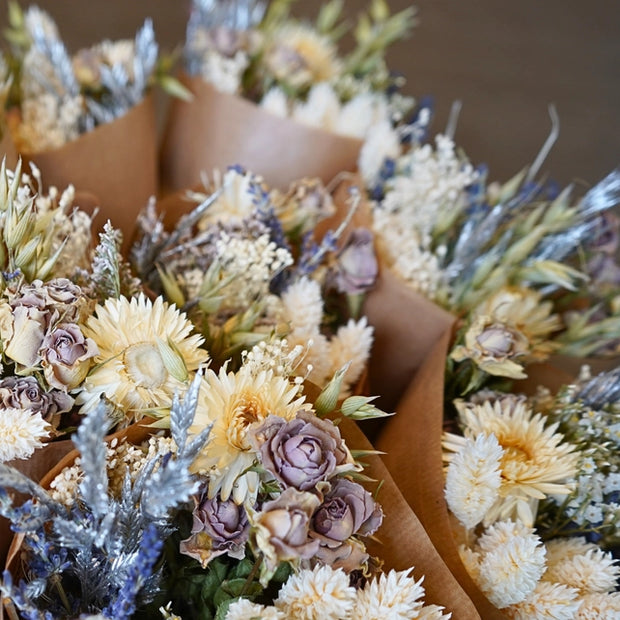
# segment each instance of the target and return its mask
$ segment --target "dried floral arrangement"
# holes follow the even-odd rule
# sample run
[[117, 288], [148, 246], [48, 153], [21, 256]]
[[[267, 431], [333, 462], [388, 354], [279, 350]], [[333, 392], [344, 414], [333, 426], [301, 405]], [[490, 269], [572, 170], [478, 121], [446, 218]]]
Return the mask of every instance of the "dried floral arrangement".
[[408, 35], [414, 23], [414, 8], [410, 7], [392, 16], [384, 0], [372, 0], [367, 11], [361, 14], [353, 31], [356, 47], [346, 55], [338, 50], [338, 40], [352, 27], [342, 19], [343, 1], [335, 0], [322, 5], [315, 23], [296, 19], [291, 14], [293, 0], [279, 0], [268, 3], [252, 0], [225, 2], [217, 0], [194, 0], [188, 24], [184, 54], [185, 68], [189, 75], [200, 76], [221, 91], [240, 95], [253, 101], [276, 115], [293, 118], [303, 123], [363, 140], [370, 126], [380, 121], [388, 122], [401, 118], [412, 107], [412, 100], [396, 93], [403, 80], [389, 72], [385, 62], [385, 50], [393, 43]]
[[18, 108], [19, 114], [10, 115], [12, 136], [20, 153], [31, 154], [58, 148], [100, 125], [108, 123], [122, 116], [142, 101], [152, 85], [157, 82], [165, 86], [177, 85], [170, 76], [165, 76], [165, 61], [159, 60], [159, 50], [151, 20], [147, 19], [133, 40], [105, 41], [79, 51], [72, 57], [62, 41], [57, 25], [48, 13], [33, 5], [23, 12], [17, 3], [9, 2], [9, 28], [5, 33], [11, 48], [11, 68], [14, 76], [12, 94], [9, 104]]
[[463, 564], [480, 589], [509, 618], [612, 618], [620, 614], [620, 597], [617, 590], [620, 567], [617, 562], [618, 536], [618, 415], [620, 400], [620, 373], [618, 369], [592, 377], [585, 366], [580, 377], [554, 394], [542, 387], [533, 398], [518, 394], [482, 391], [455, 402], [461, 434], [449, 433], [444, 434], [444, 455], [447, 463], [445, 497], [455, 520], [455, 535]]
[[204, 337], [213, 363], [218, 367], [231, 358], [238, 367], [242, 353], [261, 341], [269, 341], [270, 337], [286, 338], [285, 346], [293, 358], [300, 355], [293, 372], [318, 385], [323, 385], [336, 372], [347, 366], [342, 395], [348, 395], [363, 373], [372, 346], [372, 330], [364, 316], [359, 318], [359, 299], [373, 284], [377, 268], [370, 241], [348, 225], [360, 205], [361, 195], [354, 186], [343, 200], [346, 214], [336, 228], [317, 238], [313, 231], [337, 211], [332, 194], [318, 180], [304, 179], [294, 183], [286, 192], [269, 189], [259, 176], [234, 166], [221, 176], [217, 175], [204, 193], [190, 192], [188, 199], [199, 203], [193, 211], [181, 219], [172, 232], [165, 231], [153, 205], [139, 219], [142, 236], [132, 250], [131, 258], [136, 272], [149, 287], [185, 311]]

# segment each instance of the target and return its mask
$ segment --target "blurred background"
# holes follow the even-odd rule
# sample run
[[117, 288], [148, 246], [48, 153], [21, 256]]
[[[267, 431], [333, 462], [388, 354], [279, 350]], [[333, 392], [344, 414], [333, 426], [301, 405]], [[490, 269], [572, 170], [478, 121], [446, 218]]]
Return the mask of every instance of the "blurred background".
[[[406, 93], [414, 96], [433, 95], [436, 105], [434, 133], [444, 129], [453, 100], [461, 100], [462, 108], [455, 138], [474, 164], [487, 163], [491, 177], [502, 182], [533, 160], [551, 128], [547, 106], [554, 102], [560, 118], [560, 138], [541, 170], [562, 183], [573, 181], [593, 184], [620, 163], [620, 2], [616, 0], [543, 0], [502, 1], [488, 0], [416, 0], [418, 23], [411, 38], [396, 45], [389, 54], [390, 67], [403, 73], [407, 79]], [[190, 0], [40, 0], [36, 3], [51, 14], [59, 25], [63, 37], [71, 51], [100, 40], [132, 37], [146, 16], [152, 16], [160, 47], [170, 50], [183, 41]], [[293, 13], [315, 17], [321, 2], [317, 0], [298, 0]], [[366, 4], [366, 0], [345, 0], [345, 10], [351, 21]], [[401, 0], [387, 0], [393, 13], [412, 3]], [[7, 26], [7, 2], [2, 0], [0, 26]], [[159, 109], [161, 119], [166, 114], [163, 97]]]

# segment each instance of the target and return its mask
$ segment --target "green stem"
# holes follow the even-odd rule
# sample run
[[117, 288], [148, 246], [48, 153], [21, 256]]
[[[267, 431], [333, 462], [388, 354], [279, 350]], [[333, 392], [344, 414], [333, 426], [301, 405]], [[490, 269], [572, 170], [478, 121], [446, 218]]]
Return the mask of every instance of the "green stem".
[[254, 580], [261, 566], [262, 558], [259, 556], [255, 561], [251, 571], [246, 580], [240, 593], [240, 597], [244, 596]]

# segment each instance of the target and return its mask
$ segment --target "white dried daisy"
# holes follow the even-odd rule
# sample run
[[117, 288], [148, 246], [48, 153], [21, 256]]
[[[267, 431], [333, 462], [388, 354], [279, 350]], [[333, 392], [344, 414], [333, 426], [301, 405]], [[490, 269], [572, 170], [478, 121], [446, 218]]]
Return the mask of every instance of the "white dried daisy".
[[415, 618], [423, 606], [424, 589], [422, 585], [423, 577], [416, 582], [413, 578], [408, 576], [411, 570], [397, 571], [392, 570], [387, 574], [383, 574], [378, 578], [366, 584], [363, 590], [359, 591], [354, 607], [352, 617], [368, 620], [383, 620], [387, 618], [394, 620]]
[[337, 620], [350, 617], [356, 596], [356, 590], [349, 585], [349, 576], [341, 569], [335, 570], [326, 565], [300, 571], [296, 574], [293, 574], [282, 587], [274, 604], [283, 613], [283, 617], [293, 620]]
[[577, 591], [564, 585], [541, 581], [531, 593], [522, 601], [517, 604], [503, 610], [504, 615], [513, 620], [574, 620], [580, 604]]
[[576, 589], [582, 594], [611, 592], [616, 588], [618, 577], [620, 573], [620, 568], [611, 554], [600, 549], [588, 549], [585, 553], [561, 557], [555, 554], [554, 561], [550, 563], [543, 577], [545, 581], [560, 583]]
[[[540, 539], [533, 531], [516, 533], [510, 524], [500, 522], [490, 527], [488, 532], [481, 537], [480, 546], [483, 550], [479, 573], [479, 586], [493, 604], [501, 609], [520, 602], [533, 592], [545, 569], [545, 549]], [[485, 536], [495, 539], [508, 538], [502, 545], [494, 543], [492, 549], [485, 550]]]
[[85, 336], [94, 339], [100, 354], [94, 358], [95, 365], [85, 380], [75, 401], [85, 410], [95, 407], [100, 397], [104, 395], [125, 412], [128, 420], [139, 419], [148, 413], [164, 414], [170, 407], [174, 394], [186, 390], [190, 374], [207, 361], [208, 353], [201, 347], [203, 336], [193, 334], [194, 327], [185, 315], [159, 297], [153, 302], [141, 294], [136, 298], [107, 299], [103, 306], [98, 306], [94, 315], [90, 317], [84, 330]]
[[215, 497], [219, 493], [224, 501], [231, 496], [239, 504], [255, 496], [258, 482], [257, 475], [253, 472], [242, 473], [255, 462], [256, 455], [247, 438], [247, 432], [252, 425], [260, 424], [271, 414], [291, 421], [299, 410], [311, 410], [311, 406], [305, 403], [305, 398], [299, 395], [298, 386], [287, 379], [267, 370], [255, 374], [243, 366], [237, 373], [226, 372], [226, 368], [221, 368], [218, 374], [209, 369], [206, 373], [200, 395], [200, 401], [190, 433], [197, 434], [209, 424], [213, 425], [207, 444], [194, 463], [194, 471], [209, 474], [209, 498]]
[[40, 413], [14, 408], [0, 409], [0, 463], [18, 459], [26, 459], [32, 455], [36, 449], [43, 447], [42, 439], [48, 438], [52, 427], [44, 420]]
[[331, 375], [348, 363], [350, 364], [345, 377], [346, 386], [343, 382], [341, 397], [348, 395], [348, 386], [352, 386], [361, 377], [369, 358], [373, 340], [374, 328], [368, 325], [366, 316], [357, 321], [350, 319], [347, 324], [339, 327], [336, 333], [330, 340], [329, 355], [331, 363]]
[[484, 523], [488, 524], [500, 519], [518, 518], [530, 527], [534, 521], [538, 501], [550, 495], [564, 495], [569, 493], [572, 487], [571, 482], [576, 472], [578, 458], [573, 445], [563, 441], [563, 436], [556, 432], [557, 424], [546, 426], [542, 414], [534, 415], [527, 403], [519, 399], [499, 399], [493, 402], [487, 400], [481, 403], [468, 403], [459, 400], [455, 401], [466, 438], [474, 438], [482, 434], [487, 435], [494, 434], [503, 450], [500, 467], [502, 480], [497, 501], [488, 511]]
[[501, 483], [500, 462], [504, 452], [493, 433], [487, 436], [481, 434], [474, 439], [457, 438], [465, 440], [462, 447], [451, 459], [447, 470], [445, 492], [445, 497], [450, 509], [462, 524], [468, 529], [472, 528], [483, 520], [487, 512], [496, 501]]
[[618, 620], [620, 617], [620, 593], [615, 592], [611, 593], [603, 593], [589, 594], [581, 597], [579, 609], [574, 617], [577, 620]]
[[261, 620], [284, 620], [288, 617], [272, 606], [266, 607], [243, 598], [231, 603], [223, 620], [248, 620], [252, 619]]

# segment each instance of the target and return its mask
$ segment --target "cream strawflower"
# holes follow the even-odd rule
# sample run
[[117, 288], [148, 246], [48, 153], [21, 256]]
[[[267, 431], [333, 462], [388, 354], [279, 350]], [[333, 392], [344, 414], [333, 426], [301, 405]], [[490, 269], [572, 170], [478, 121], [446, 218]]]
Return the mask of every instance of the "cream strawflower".
[[230, 605], [223, 620], [248, 620], [252, 619], [261, 620], [286, 620], [287, 617], [274, 607], [267, 607], [250, 601], [246, 599], [239, 599]]
[[493, 433], [487, 436], [481, 434], [474, 439], [467, 439], [448, 434], [452, 441], [463, 440], [462, 448], [453, 456], [447, 469], [445, 492], [445, 498], [451, 511], [467, 529], [471, 529], [483, 520], [487, 512], [496, 501], [501, 483], [501, 476], [500, 465], [503, 451]]
[[591, 594], [581, 597], [579, 609], [574, 617], [577, 620], [618, 620], [620, 617], [620, 593], [615, 592], [606, 594], [601, 593]]
[[242, 473], [256, 461], [256, 455], [247, 438], [249, 428], [264, 421], [271, 414], [291, 421], [299, 410], [311, 410], [311, 406], [305, 403], [305, 397], [299, 395], [299, 387], [285, 378], [265, 369], [257, 373], [242, 367], [237, 373], [229, 372], [223, 367], [218, 374], [209, 369], [205, 375], [198, 408], [190, 433], [197, 434], [209, 424], [213, 425], [207, 444], [194, 463], [193, 471], [209, 474], [208, 497], [213, 498], [219, 493], [224, 501], [231, 497], [239, 504], [252, 499], [258, 490], [258, 478], [255, 472]]
[[266, 48], [264, 58], [267, 68], [278, 80], [282, 80], [295, 87], [306, 87], [315, 83], [328, 81], [336, 76], [340, 69], [336, 47], [329, 38], [321, 35], [314, 29], [305, 25], [288, 23], [274, 32]]
[[580, 604], [576, 590], [560, 584], [555, 584], [541, 581], [534, 590], [519, 604], [504, 609], [503, 613], [509, 618], [516, 620], [574, 620]]
[[10, 461], [14, 459], [26, 459], [31, 456], [36, 449], [43, 447], [42, 439], [48, 438], [51, 427], [43, 418], [40, 413], [14, 408], [0, 409], [0, 463]]
[[356, 595], [355, 589], [349, 585], [349, 576], [341, 569], [335, 570], [326, 565], [300, 571], [296, 574], [292, 575], [282, 587], [274, 604], [282, 612], [283, 616], [291, 620], [337, 620], [350, 617]]
[[562, 557], [556, 552], [543, 577], [545, 581], [560, 583], [576, 589], [582, 594], [611, 592], [616, 588], [620, 569], [611, 554], [600, 549], [588, 549], [584, 554], [575, 554]]
[[[497, 501], [487, 512], [484, 522], [488, 524], [500, 519], [518, 518], [530, 527], [534, 521], [538, 501], [551, 494], [564, 495], [571, 491], [570, 481], [576, 474], [577, 456], [572, 445], [563, 441], [563, 436], [556, 432], [557, 424], [546, 426], [541, 414], [534, 415], [532, 410], [523, 399], [506, 397], [492, 401], [487, 401], [477, 404], [456, 400], [455, 404], [464, 428], [464, 437], [469, 438], [494, 434], [504, 452], [500, 464], [502, 480]], [[443, 444], [448, 450], [452, 447]]]
[[148, 413], [162, 415], [169, 409], [175, 392], [184, 392], [191, 374], [208, 360], [208, 353], [200, 347], [203, 342], [202, 336], [193, 334], [193, 325], [185, 315], [159, 297], [153, 302], [141, 294], [136, 298], [107, 299], [103, 306], [97, 306], [94, 316], [90, 317], [84, 330], [84, 335], [94, 340], [99, 349], [99, 354], [94, 359], [95, 365], [85, 380], [75, 401], [85, 410], [95, 406], [103, 394], [124, 411], [128, 420], [139, 419]]
[[362, 618], [366, 620], [383, 620], [387, 618], [394, 620], [416, 618], [423, 606], [424, 589], [422, 585], [423, 577], [416, 582], [413, 578], [408, 576], [412, 569], [403, 571], [397, 571], [391, 570], [388, 574], [384, 574], [368, 583], [358, 594], [351, 618]]
[[[482, 560], [480, 564], [478, 585], [493, 604], [501, 609], [520, 602], [533, 592], [545, 569], [545, 549], [539, 537], [532, 530], [526, 531], [510, 522], [499, 522], [489, 528], [488, 532], [481, 536], [479, 543], [482, 550]], [[484, 541], [485, 537], [489, 537], [492, 542], [489, 549], [489, 541]], [[505, 539], [503, 544], [498, 542]]]

